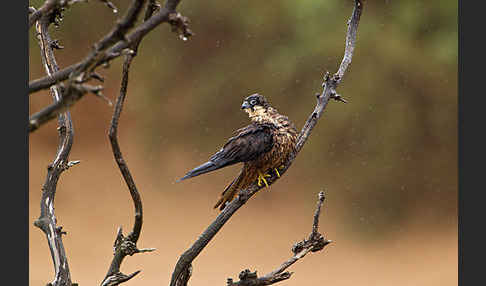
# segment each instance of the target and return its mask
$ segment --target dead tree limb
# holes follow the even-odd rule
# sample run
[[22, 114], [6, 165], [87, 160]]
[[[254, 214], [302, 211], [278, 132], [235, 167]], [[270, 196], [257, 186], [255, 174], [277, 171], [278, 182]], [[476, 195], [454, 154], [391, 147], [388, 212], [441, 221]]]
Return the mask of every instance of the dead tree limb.
[[[134, 26], [134, 22], [141, 11], [143, 4], [147, 1], [134, 0], [127, 13], [119, 23], [93, 47], [93, 51], [82, 61], [74, 68], [69, 70], [64, 79], [69, 79], [67, 84], [60, 83], [62, 98], [59, 102], [47, 107], [31, 116], [29, 123], [29, 132], [33, 132], [53, 118], [60, 112], [66, 108], [73, 105], [89, 91], [105, 99], [101, 92], [102, 87], [97, 85], [94, 89], [82, 84], [91, 78], [93, 78], [103, 81], [102, 77], [94, 71], [96, 67], [124, 54], [135, 51], [134, 47], [139, 45], [144, 35], [161, 23], [168, 22], [171, 26], [173, 31], [177, 32], [180, 38], [184, 40], [191, 36], [193, 33], [188, 27], [189, 19], [175, 12], [175, 8], [179, 1], [168, 1], [162, 11], [173, 11], [167, 13], [167, 17], [163, 19], [157, 24], [145, 29], [135, 29], [135, 32], [129, 35], [138, 35], [131, 37], [126, 35], [130, 28]], [[155, 17], [160, 15], [161, 11], [153, 15], [161, 6], [155, 2], [151, 0], [147, 5], [144, 21], [139, 27], [143, 27]], [[144, 31], [142, 35], [136, 34], [137, 31]], [[52, 74], [45, 79], [49, 79], [56, 76]], [[57, 82], [53, 82], [43, 88], [51, 86]], [[115, 48], [121, 44], [124, 48]]]
[[129, 280], [140, 272], [140, 270], [128, 275], [124, 274], [120, 271], [121, 264], [124, 258], [128, 255], [132, 255], [136, 253], [140, 253], [153, 251], [156, 249], [138, 249], [136, 245], [141, 232], [143, 220], [143, 211], [141, 198], [129, 169], [122, 155], [117, 136], [119, 118], [121, 114], [127, 90], [128, 78], [128, 74], [133, 55], [127, 55], [124, 62], [122, 82], [119, 96], [117, 99], [113, 116], [111, 122], [109, 136], [115, 160], [127, 185], [134, 204], [135, 212], [135, 218], [132, 231], [125, 237], [122, 232], [122, 228], [119, 227], [114, 244], [114, 256], [108, 271], [101, 284], [103, 286], [113, 286]]
[[60, 100], [55, 102], [36, 113], [32, 115], [29, 119], [29, 123], [28, 127], [29, 133], [35, 131], [42, 125], [54, 118], [59, 114], [63, 112], [83, 97], [86, 93], [92, 93], [109, 101], [109, 100], [104, 97], [101, 92], [103, 88], [101, 85], [95, 86], [84, 84], [74, 84], [67, 87], [73, 90], [66, 91], [64, 86], [62, 83], [56, 86], [64, 96], [60, 98]]
[[[358, 26], [363, 7], [362, 0], [355, 0], [354, 8], [351, 16], [347, 24], [347, 30], [344, 56], [337, 72], [331, 77], [326, 73], [322, 86], [324, 91], [317, 95], [317, 103], [313, 111], [307, 120], [299, 135], [295, 152], [290, 155], [283, 168], [279, 175], [281, 175], [287, 171], [307, 140], [330, 99], [334, 99], [338, 101], [344, 101], [341, 96], [335, 91], [351, 62], [356, 40]], [[181, 255], [172, 274], [170, 286], [183, 285], [187, 285], [186, 274], [191, 272], [192, 264], [193, 261], [214, 237], [222, 227], [240, 207], [244, 205], [261, 188], [255, 183], [248, 188], [239, 192], [235, 199], [225, 207], [217, 217], [199, 237], [190, 248]], [[273, 174], [271, 178], [266, 179], [269, 185], [280, 178]]]
[[[118, 126], [119, 120], [127, 93], [129, 69], [132, 61], [136, 54], [140, 41], [134, 42], [133, 50], [125, 56], [123, 67], [122, 78], [120, 93], [117, 99], [111, 122], [108, 136], [112, 147], [114, 158], [127, 185], [134, 204], [135, 212], [135, 218], [132, 231], [125, 237], [122, 232], [122, 228], [120, 227], [117, 234], [114, 245], [114, 256], [108, 271], [101, 284], [103, 286], [114, 286], [129, 280], [138, 274], [140, 270], [134, 272], [128, 275], [124, 274], [120, 271], [121, 264], [124, 258], [128, 255], [132, 255], [136, 253], [140, 253], [154, 251], [154, 248], [144, 249], [138, 249], [136, 245], [141, 232], [143, 221], [143, 211], [141, 198], [129, 169], [122, 155], [117, 136], [118, 132]], [[148, 20], [156, 10], [158, 5], [154, 0], [150, 0], [147, 6], [144, 21]]]
[[98, 0], [101, 2], [105, 4], [108, 8], [112, 9], [113, 13], [117, 13], [118, 11], [118, 9], [111, 1], [107, 0]]
[[283, 263], [275, 270], [261, 277], [257, 277], [256, 271], [252, 272], [247, 269], [241, 272], [239, 276], [240, 281], [235, 282], [230, 278], [228, 278], [227, 283], [228, 286], [259, 286], [270, 285], [289, 279], [293, 273], [285, 270], [296, 262], [310, 252], [316, 252], [321, 250], [332, 241], [326, 239], [318, 232], [319, 218], [321, 208], [325, 198], [324, 193], [321, 191], [318, 195], [318, 200], [313, 222], [312, 230], [308, 238], [293, 245], [292, 250], [294, 255], [289, 259]]
[[[40, 228], [46, 235], [54, 265], [55, 273], [54, 279], [50, 284], [54, 286], [71, 286], [71, 278], [65, 250], [62, 241], [62, 234], [66, 234], [62, 230], [62, 226], [57, 226], [57, 221], [54, 210], [54, 202], [56, 191], [58, 181], [62, 172], [80, 161], [69, 162], [68, 159], [73, 141], [74, 131], [69, 111], [65, 111], [57, 116], [58, 120], [59, 143], [56, 155], [54, 161], [49, 165], [45, 183], [42, 188], [42, 194], [40, 206], [40, 216], [33, 224]], [[48, 28], [52, 19], [49, 14], [44, 14], [36, 23], [37, 38], [41, 51], [41, 56], [44, 68], [48, 76], [58, 71], [58, 66], [55, 59], [53, 51], [52, 40], [49, 35]], [[51, 86], [50, 91], [55, 103], [61, 101], [61, 92], [57, 86]]]
[[186, 38], [193, 34], [187, 27], [187, 19], [176, 12], [176, 8], [181, 0], [167, 0], [165, 6], [163, 7], [148, 20], [137, 26], [132, 32], [127, 33], [129, 28], [133, 27], [134, 16], [138, 15], [140, 3], [145, 1], [133, 1], [131, 8], [127, 14], [113, 30], [94, 45], [93, 50], [82, 60], [51, 75], [29, 82], [29, 94], [49, 87], [61, 81], [71, 78], [75, 78], [84, 72], [85, 79], [90, 77], [88, 70], [92, 71], [97, 67], [121, 56], [123, 50], [132, 46], [156, 27], [162, 23], [167, 22], [173, 27], [183, 27], [183, 29], [178, 28], [177, 30], [183, 33]]

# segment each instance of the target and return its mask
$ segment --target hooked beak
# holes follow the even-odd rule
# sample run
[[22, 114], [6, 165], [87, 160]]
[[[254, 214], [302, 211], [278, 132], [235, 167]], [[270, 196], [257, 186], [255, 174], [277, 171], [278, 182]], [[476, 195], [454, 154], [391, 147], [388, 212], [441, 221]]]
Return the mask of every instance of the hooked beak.
[[251, 106], [248, 102], [244, 101], [241, 107], [241, 109], [244, 109], [251, 108]]

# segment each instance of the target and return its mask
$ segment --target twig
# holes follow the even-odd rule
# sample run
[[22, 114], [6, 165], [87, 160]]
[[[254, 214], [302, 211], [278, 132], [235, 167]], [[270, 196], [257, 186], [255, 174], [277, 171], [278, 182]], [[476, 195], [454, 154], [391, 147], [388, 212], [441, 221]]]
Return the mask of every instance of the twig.
[[60, 100], [55, 102], [36, 113], [32, 115], [29, 119], [29, 133], [35, 131], [41, 126], [57, 116], [59, 114], [66, 110], [76, 102], [82, 98], [86, 93], [92, 93], [100, 97], [105, 98], [101, 92], [103, 88], [102, 86], [92, 86], [85, 84], [73, 84], [68, 87], [72, 90], [65, 91], [64, 84], [59, 84], [58, 88], [63, 95]]
[[[154, 248], [144, 249], [138, 249], [136, 245], [140, 235], [143, 222], [143, 211], [141, 198], [129, 169], [122, 155], [117, 136], [118, 132], [118, 126], [119, 120], [127, 93], [128, 80], [128, 76], [131, 63], [136, 54], [137, 53], [133, 52], [126, 54], [123, 66], [123, 73], [119, 97], [117, 99], [110, 127], [109, 137], [115, 160], [129, 189], [134, 204], [135, 212], [135, 217], [133, 229], [129, 235], [124, 237], [120, 226], [114, 245], [114, 256], [108, 271], [101, 285], [104, 286], [114, 286], [129, 280], [139, 273], [140, 270], [128, 275], [123, 274], [120, 270], [121, 264], [125, 256], [137, 253], [150, 252], [155, 250]], [[146, 21], [151, 17], [157, 6], [155, 1], [151, 0], [147, 7], [145, 18]], [[134, 47], [136, 51], [141, 41], [137, 41]]]
[[[176, 13], [175, 9], [181, 0], [168, 0], [162, 8], [148, 20], [136, 27], [131, 33], [123, 34], [130, 25], [122, 25], [123, 29], [116, 30], [117, 28], [104, 37], [101, 41], [96, 44], [94, 50], [79, 62], [63, 69], [49, 76], [34, 80], [29, 83], [29, 94], [39, 90], [47, 88], [54, 84], [67, 79], [75, 74], [80, 74], [82, 71], [95, 68], [110, 61], [115, 58], [119, 57], [124, 49], [131, 47], [134, 43], [138, 41], [160, 24], [170, 20], [170, 15]], [[120, 33], [124, 35], [120, 39]], [[132, 15], [130, 12], [126, 15]], [[174, 22], [176, 25], [178, 22]]]
[[[54, 211], [54, 200], [56, 192], [57, 183], [62, 172], [75, 164], [68, 161], [69, 154], [72, 146], [74, 132], [69, 111], [66, 111], [58, 115], [59, 144], [55, 159], [48, 167], [47, 177], [42, 189], [42, 194], [40, 206], [40, 216], [33, 224], [40, 228], [46, 235], [54, 265], [55, 271], [55, 278], [50, 284], [54, 286], [63, 285], [71, 286], [71, 278], [67, 258], [62, 241], [62, 227], [56, 225], [57, 221]], [[43, 15], [36, 23], [37, 37], [41, 51], [41, 56], [44, 67], [48, 76], [58, 71], [58, 67], [53, 53], [52, 40], [48, 33], [48, 27], [52, 21], [48, 15]], [[61, 92], [57, 86], [51, 86], [50, 91], [55, 103], [61, 101]]]
[[[345, 51], [343, 60], [336, 74], [331, 79], [327, 73], [324, 78], [323, 89], [322, 93], [317, 96], [317, 103], [314, 110], [306, 122], [300, 133], [298, 138], [295, 152], [291, 154], [284, 165], [283, 169], [279, 171], [280, 175], [284, 174], [291, 165], [297, 155], [301, 150], [304, 145], [326, 106], [330, 98], [333, 98], [336, 94], [335, 90], [340, 82], [351, 61], [354, 49], [359, 21], [362, 11], [363, 5], [361, 0], [355, 0], [355, 5], [350, 19], [348, 22]], [[172, 274], [170, 285], [176, 286], [191, 265], [193, 260], [197, 257], [222, 227], [240, 207], [244, 205], [260, 188], [256, 183], [246, 189], [239, 192], [235, 199], [225, 207], [221, 213], [216, 218], [199, 237], [190, 248], [183, 253], [179, 259]], [[280, 178], [272, 174], [272, 177], [266, 179], [269, 185]]]
[[332, 98], [340, 102], [342, 98], [336, 92], [336, 88], [340, 83], [347, 69], [351, 62], [357, 35], [357, 30], [363, 7], [362, 0], [355, 0], [355, 4], [352, 15], [347, 24], [348, 27], [347, 32], [344, 56], [337, 72], [330, 78], [328, 71], [324, 76], [323, 89], [322, 93], [317, 96], [317, 104], [313, 112], [308, 119], [299, 135], [299, 139], [296, 145], [296, 151], [295, 155], [290, 157], [295, 157], [299, 151], [300, 151], [317, 122], [331, 97]]
[[261, 277], [257, 277], [256, 270], [254, 273], [247, 269], [241, 272], [239, 276], [240, 281], [234, 282], [230, 277], [227, 281], [227, 286], [232, 286], [236, 285], [241, 286], [257, 286], [270, 285], [290, 278], [293, 272], [283, 272], [288, 268], [311, 251], [316, 252], [321, 250], [332, 241], [326, 239], [317, 231], [318, 227], [320, 211], [325, 198], [323, 192], [318, 193], [318, 200], [316, 210], [314, 216], [314, 222], [312, 227], [312, 231], [309, 236], [309, 238], [295, 244], [292, 248], [293, 256], [282, 264], [275, 270]]
[[112, 9], [113, 13], [117, 13], [118, 11], [118, 9], [111, 1], [107, 0], [99, 0], [99, 1], [104, 3], [108, 8]]

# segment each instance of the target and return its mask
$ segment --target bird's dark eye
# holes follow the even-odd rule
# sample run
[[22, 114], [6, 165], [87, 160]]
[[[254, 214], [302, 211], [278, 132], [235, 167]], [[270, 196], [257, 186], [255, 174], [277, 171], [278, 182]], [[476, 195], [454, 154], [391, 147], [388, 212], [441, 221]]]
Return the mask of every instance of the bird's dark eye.
[[250, 101], [251, 106], [252, 105], [254, 105], [258, 102], [254, 99]]

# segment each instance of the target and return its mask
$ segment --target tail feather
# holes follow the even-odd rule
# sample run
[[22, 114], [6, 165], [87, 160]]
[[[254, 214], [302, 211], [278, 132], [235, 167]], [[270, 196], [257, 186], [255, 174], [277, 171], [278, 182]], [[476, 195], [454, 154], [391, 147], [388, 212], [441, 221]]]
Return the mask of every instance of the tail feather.
[[194, 177], [208, 172], [221, 168], [221, 166], [217, 165], [210, 161], [207, 162], [199, 166], [188, 172], [185, 176], [178, 180], [176, 181], [178, 182], [182, 181], [186, 179]]
[[239, 174], [225, 189], [222, 193], [220, 198], [213, 208], [215, 208], [219, 207], [219, 210], [222, 211], [229, 202], [233, 199], [237, 192], [242, 181], [243, 177], [243, 169]]
[[219, 209], [221, 210], [226, 206], [227, 198], [231, 191], [229, 191], [230, 189], [234, 184], [237, 179], [235, 179], [226, 187], [217, 203], [215, 204], [213, 208], [221, 207]]

